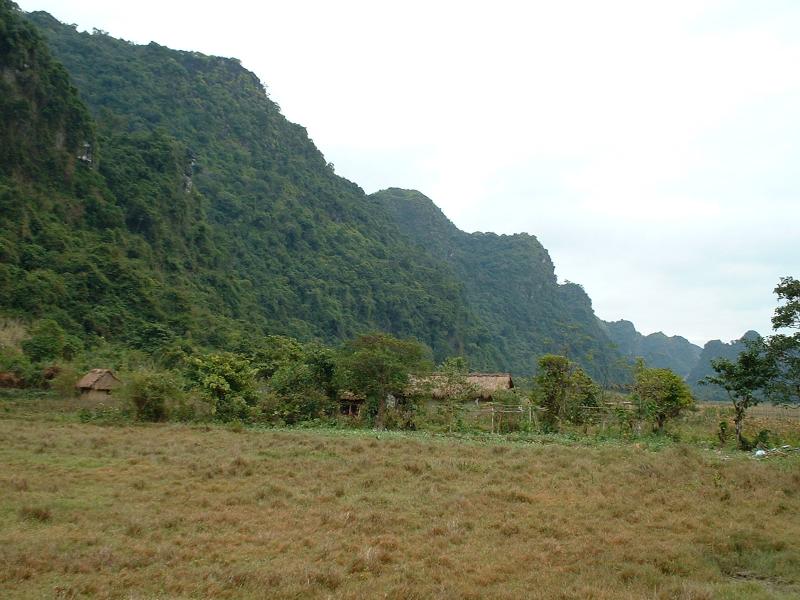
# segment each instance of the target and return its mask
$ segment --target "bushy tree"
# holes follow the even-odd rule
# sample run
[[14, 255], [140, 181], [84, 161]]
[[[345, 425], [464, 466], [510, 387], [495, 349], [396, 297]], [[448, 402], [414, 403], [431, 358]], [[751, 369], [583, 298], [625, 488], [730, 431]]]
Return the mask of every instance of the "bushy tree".
[[575, 365], [572, 375], [570, 394], [570, 401], [568, 405], [567, 419], [573, 423], [585, 423], [591, 421], [596, 418], [596, 413], [595, 409], [599, 408], [602, 400], [602, 388], [584, 371], [579, 366]]
[[557, 355], [545, 355], [539, 358], [537, 374], [535, 378], [535, 393], [540, 405], [546, 410], [543, 416], [546, 423], [551, 427], [555, 427], [560, 419], [566, 416], [567, 408], [567, 397], [571, 381], [570, 362], [566, 357]]
[[310, 420], [325, 416], [332, 415], [335, 405], [325, 392], [313, 366], [303, 362], [293, 362], [280, 367], [269, 380], [269, 389], [271, 394], [262, 405], [265, 415], [269, 419], [279, 419], [289, 424]]
[[182, 404], [185, 394], [181, 383], [174, 372], [149, 369], [142, 369], [131, 373], [126, 376], [122, 394], [132, 405], [136, 420], [156, 422], [169, 420], [171, 414], [171, 409]]
[[233, 353], [217, 353], [191, 358], [189, 362], [191, 376], [212, 405], [212, 413], [217, 420], [228, 421], [238, 419], [249, 419], [257, 402], [257, 397], [255, 380], [256, 370], [245, 356]]
[[692, 406], [694, 402], [691, 392], [685, 381], [668, 368], [650, 368], [646, 367], [643, 360], [639, 359], [636, 366], [633, 390], [633, 398], [641, 414], [646, 417], [653, 420], [655, 430], [662, 432], [665, 424], [668, 419], [677, 417], [682, 411]]
[[330, 398], [334, 398], [336, 394], [334, 380], [336, 365], [335, 359], [336, 357], [334, 350], [321, 344], [314, 342], [303, 345], [303, 363], [309, 367], [312, 380], [316, 388], [324, 393]]
[[411, 374], [420, 374], [430, 371], [429, 350], [417, 340], [402, 340], [385, 333], [375, 333], [360, 336], [346, 344], [337, 356], [335, 379], [338, 388], [363, 396], [367, 400], [370, 416], [374, 416], [374, 425], [380, 429], [384, 428], [388, 395], [402, 397], [408, 389]]
[[564, 356], [556, 355], [543, 355], [538, 361], [537, 374], [534, 379], [534, 396], [545, 410], [543, 417], [548, 426], [556, 428], [560, 422], [581, 423], [585, 421], [591, 408], [599, 406], [601, 390], [587, 374], [577, 365]]
[[250, 357], [258, 376], [265, 379], [271, 378], [276, 371], [285, 366], [303, 361], [305, 357], [305, 352], [302, 344], [292, 337], [277, 335], [270, 335], [259, 340], [249, 352]]

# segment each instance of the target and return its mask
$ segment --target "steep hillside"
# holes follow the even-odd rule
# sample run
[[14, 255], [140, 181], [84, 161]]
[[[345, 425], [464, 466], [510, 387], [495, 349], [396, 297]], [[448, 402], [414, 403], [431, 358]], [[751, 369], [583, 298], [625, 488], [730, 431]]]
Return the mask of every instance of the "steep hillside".
[[[14, 148], [16, 138], [32, 139], [34, 146], [3, 155], [3, 173], [19, 173], [14, 185], [40, 187], [52, 169], [30, 170], [24, 161], [54, 164], [45, 151], [61, 140], [57, 125], [38, 126], [41, 116], [64, 112], [38, 102], [34, 92], [22, 88], [20, 63], [45, 82], [55, 78], [37, 68], [40, 63], [57, 74], [60, 87], [47, 90], [46, 98], [66, 99], [97, 134], [90, 161], [78, 161], [92, 185], [61, 187], [64, 198], [46, 194], [24, 196], [16, 187], [4, 195], [15, 214], [6, 213], [1, 233], [9, 250], [2, 270], [12, 292], [0, 301], [7, 313], [54, 314], [76, 333], [117, 338], [127, 343], [156, 328], [166, 337], [189, 337], [208, 345], [229, 346], [245, 335], [271, 332], [335, 342], [371, 328], [416, 337], [428, 343], [439, 357], [452, 352], [480, 352], [478, 322], [467, 313], [462, 290], [447, 267], [410, 244], [355, 185], [335, 175], [301, 127], [286, 122], [255, 76], [234, 60], [173, 51], [157, 45], [137, 46], [99, 34], [79, 33], [42, 12], [26, 16], [42, 30], [96, 118], [94, 128], [64, 71], [51, 57], [43, 41], [11, 3], [3, 0], [3, 28], [24, 33], [5, 50], [2, 65], [5, 83], [23, 108], [8, 110], [14, 126], [4, 133], [3, 148]], [[90, 136], [69, 131], [63, 142], [83, 151]], [[63, 152], [66, 175], [75, 170], [75, 148]], [[82, 256], [80, 264], [56, 252], [59, 247]], [[40, 62], [25, 59], [32, 51]]]
[[[182, 158], [180, 144], [168, 137], [145, 134], [110, 141], [104, 146], [110, 157], [117, 153], [125, 158], [108, 172], [98, 168], [100, 144], [90, 117], [63, 67], [56, 61], [35, 29], [23, 19], [12, 3], [0, 1], [0, 107], [3, 117], [0, 133], [0, 289], [0, 309], [24, 317], [52, 316], [74, 333], [134, 337], [150, 322], [174, 323], [192, 318], [189, 310], [182, 311], [181, 301], [190, 282], [186, 264], [165, 270], [165, 259], [177, 252], [153, 230], [151, 239], [130, 232], [125, 219], [137, 193], [160, 199], [148, 207], [153, 217], [169, 223], [171, 241], [181, 239], [174, 231], [186, 235], [198, 211], [202, 220], [202, 204], [196, 196], [182, 193], [180, 175]], [[121, 183], [120, 175], [127, 170], [137, 181], [137, 190]], [[199, 233], [190, 246], [202, 249], [204, 238]]]
[[687, 377], [695, 366], [702, 351], [700, 347], [693, 344], [681, 336], [667, 336], [660, 332], [655, 333], [645, 336], [638, 332], [632, 323], [624, 320], [613, 322], [602, 322], [602, 326], [611, 340], [624, 356], [634, 358], [639, 357], [643, 358], [648, 366], [660, 368], [668, 368], [683, 377]]
[[[624, 360], [594, 315], [590, 299], [579, 285], [557, 283], [551, 258], [534, 236], [461, 233], [427, 198], [415, 192], [391, 189], [368, 198], [358, 186], [337, 176], [302, 128], [286, 121], [257, 78], [235, 60], [171, 50], [157, 44], [136, 45], [99, 33], [81, 33], [43, 13], [22, 14], [7, 0], [0, 0], [5, 31], [23, 31], [3, 48], [4, 103], [4, 113], [13, 116], [2, 131], [2, 203], [10, 209], [0, 216], [0, 276], [9, 293], [0, 298], [0, 311], [26, 318], [49, 315], [89, 342], [96, 336], [142, 347], [186, 340], [212, 347], [237, 347], [246, 337], [272, 332], [335, 343], [367, 330], [381, 330], [426, 341], [438, 359], [450, 354], [466, 354], [475, 368], [530, 373], [536, 356], [546, 352], [564, 353], [582, 364], [604, 384], [625, 379]], [[52, 86], [43, 91], [23, 87], [24, 69], [32, 69], [34, 80]]]
[[707, 376], [715, 374], [710, 364], [712, 360], [723, 358], [734, 361], [744, 349], [746, 340], [761, 338], [759, 333], [751, 330], [746, 332], [740, 339], [726, 343], [715, 339], [705, 344], [695, 366], [688, 375], [687, 381], [699, 399], [719, 401], [728, 400], [726, 392], [718, 386], [700, 385], [698, 382]]
[[502, 367], [521, 372], [531, 371], [533, 357], [549, 352], [564, 354], [580, 362], [604, 383], [625, 377], [622, 361], [594, 315], [590, 299], [578, 284], [558, 284], [549, 254], [534, 236], [526, 234], [498, 235], [491, 233], [465, 233], [456, 228], [430, 199], [416, 191], [393, 188], [375, 193], [370, 197], [389, 212], [400, 229], [416, 244], [452, 267], [464, 287], [470, 308], [487, 327], [491, 345], [497, 347], [501, 353], [497, 360]]

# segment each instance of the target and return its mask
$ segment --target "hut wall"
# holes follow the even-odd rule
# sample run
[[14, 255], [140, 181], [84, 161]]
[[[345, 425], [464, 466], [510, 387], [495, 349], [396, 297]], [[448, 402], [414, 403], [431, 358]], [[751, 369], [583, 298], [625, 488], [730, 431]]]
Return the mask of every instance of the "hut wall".
[[81, 392], [81, 398], [92, 401], [106, 401], [110, 399], [111, 395], [110, 391], [103, 390], [87, 389], [82, 389]]

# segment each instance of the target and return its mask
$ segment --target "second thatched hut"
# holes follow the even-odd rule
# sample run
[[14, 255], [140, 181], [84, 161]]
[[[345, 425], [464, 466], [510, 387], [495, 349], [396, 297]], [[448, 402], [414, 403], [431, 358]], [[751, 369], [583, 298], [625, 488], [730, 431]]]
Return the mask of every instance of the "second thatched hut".
[[106, 400], [110, 397], [112, 390], [120, 386], [121, 382], [110, 369], [93, 369], [87, 373], [76, 383], [75, 387], [80, 391], [81, 397], [91, 400]]

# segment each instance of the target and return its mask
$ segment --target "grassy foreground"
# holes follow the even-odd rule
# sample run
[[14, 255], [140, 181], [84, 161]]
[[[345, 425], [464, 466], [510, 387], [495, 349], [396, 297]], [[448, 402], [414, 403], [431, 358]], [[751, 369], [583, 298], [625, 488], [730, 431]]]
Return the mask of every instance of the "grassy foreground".
[[14, 413], [0, 417], [0, 596], [4, 598], [81, 597], [163, 598], [228, 597], [319, 598], [798, 598], [800, 587], [800, 455], [756, 461], [745, 455], [671, 443], [656, 451], [637, 444], [510, 443], [498, 438], [463, 440], [417, 434], [378, 434], [369, 432], [244, 430], [182, 425], [108, 427]]

